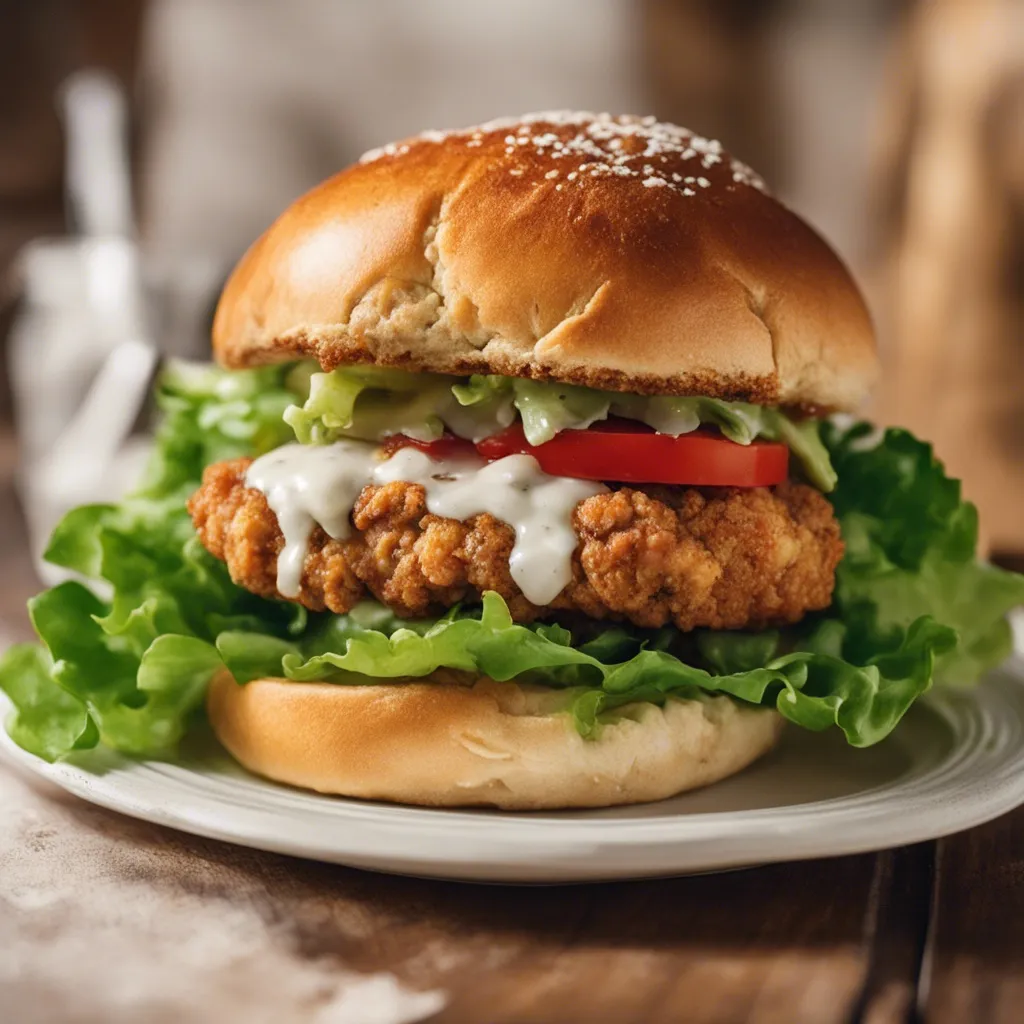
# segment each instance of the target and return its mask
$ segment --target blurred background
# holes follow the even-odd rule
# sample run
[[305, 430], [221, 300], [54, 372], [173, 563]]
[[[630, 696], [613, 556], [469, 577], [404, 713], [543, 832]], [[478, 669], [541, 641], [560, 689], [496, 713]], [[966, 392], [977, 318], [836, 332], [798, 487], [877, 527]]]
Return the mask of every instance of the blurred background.
[[987, 540], [1004, 563], [1024, 560], [1024, 0], [436, 0], [0, 0], [0, 331], [5, 355], [0, 452], [4, 467], [47, 465], [42, 481], [22, 478], [30, 519], [48, 519], [48, 502], [73, 502], [122, 485], [135, 463], [120, 448], [153, 368], [150, 349], [200, 358], [206, 352], [210, 313], [223, 278], [245, 247], [291, 199], [375, 145], [428, 128], [453, 128], [510, 113], [565, 107], [655, 114], [716, 138], [762, 173], [778, 196], [813, 223], [847, 259], [866, 291], [880, 332], [886, 379], [869, 415], [929, 437], [980, 508]]

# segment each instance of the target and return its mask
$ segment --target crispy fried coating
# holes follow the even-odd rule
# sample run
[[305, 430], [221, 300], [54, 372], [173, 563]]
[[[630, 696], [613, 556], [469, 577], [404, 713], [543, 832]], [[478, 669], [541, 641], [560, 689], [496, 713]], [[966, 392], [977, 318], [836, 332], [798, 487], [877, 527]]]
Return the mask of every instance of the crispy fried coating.
[[[371, 595], [405, 618], [435, 614], [491, 588], [505, 598], [516, 621], [524, 622], [562, 611], [580, 612], [593, 619], [624, 619], [643, 627], [735, 629], [796, 622], [809, 611], [828, 607], [843, 546], [830, 503], [817, 490], [790, 482], [771, 489], [700, 489], [662, 486], [624, 487], [581, 501], [572, 517], [579, 544], [573, 558], [573, 579], [550, 606], [541, 608], [528, 602], [511, 578], [508, 561], [514, 542], [513, 528], [485, 513], [460, 522], [430, 514], [420, 485], [396, 482], [364, 488], [353, 509], [351, 538], [338, 541], [317, 527], [311, 539], [298, 600], [308, 608], [345, 613], [358, 601]], [[250, 459], [238, 459], [210, 466], [188, 506], [201, 542], [214, 556], [226, 562], [234, 582], [257, 594], [277, 598], [276, 563], [284, 539], [264, 496], [243, 482]]]

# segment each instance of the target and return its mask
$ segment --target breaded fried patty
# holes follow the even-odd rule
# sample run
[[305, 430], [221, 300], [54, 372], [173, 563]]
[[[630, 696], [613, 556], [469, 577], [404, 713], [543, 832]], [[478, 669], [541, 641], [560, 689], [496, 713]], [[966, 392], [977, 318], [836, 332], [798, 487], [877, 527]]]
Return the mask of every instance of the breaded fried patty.
[[[572, 564], [573, 578], [550, 606], [539, 607], [526, 600], [509, 573], [509, 557], [514, 541], [513, 528], [485, 513], [460, 522], [429, 513], [422, 486], [398, 482], [364, 488], [352, 512], [352, 536], [337, 541], [316, 527], [310, 540], [298, 601], [310, 609], [343, 613], [371, 595], [404, 617], [428, 616], [493, 589], [505, 599], [516, 621], [527, 622], [553, 611], [578, 611], [593, 619], [622, 618], [644, 627], [736, 629], [790, 623], [830, 604], [836, 567], [844, 549], [830, 503], [811, 487], [788, 482], [772, 489], [700, 489], [676, 487], [625, 487], [586, 499], [576, 507], [572, 521], [579, 540]], [[276, 567], [284, 538], [263, 494], [243, 482], [249, 458], [211, 465], [188, 506], [202, 544], [216, 557], [226, 562], [234, 582], [256, 594], [277, 598]]]

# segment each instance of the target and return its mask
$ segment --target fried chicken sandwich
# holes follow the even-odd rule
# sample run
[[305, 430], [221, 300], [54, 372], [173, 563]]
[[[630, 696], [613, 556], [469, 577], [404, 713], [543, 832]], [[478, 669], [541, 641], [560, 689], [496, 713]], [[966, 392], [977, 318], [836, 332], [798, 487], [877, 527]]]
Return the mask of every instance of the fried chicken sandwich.
[[159, 387], [164, 417], [148, 479], [122, 504], [74, 510], [55, 532], [48, 558], [107, 585], [107, 595], [69, 581], [32, 600], [31, 615], [45, 646], [12, 649], [0, 677], [18, 712], [9, 725], [19, 742], [47, 758], [99, 742], [133, 754], [167, 756], [203, 709], [222, 744], [254, 773], [321, 792], [426, 805], [492, 805], [512, 810], [652, 801], [732, 775], [771, 749], [785, 721], [810, 730], [839, 729], [855, 747], [882, 740], [935, 678], [969, 681], [1007, 652], [1006, 610], [1024, 597], [1022, 579], [976, 562], [976, 515], [926, 446], [904, 432], [835, 421], [861, 404], [878, 372], [872, 325], [855, 283], [832, 249], [717, 143], [655, 120], [559, 111], [422, 136], [371, 153], [293, 204], [248, 252], [227, 283], [214, 321], [213, 349], [221, 368], [172, 366]]

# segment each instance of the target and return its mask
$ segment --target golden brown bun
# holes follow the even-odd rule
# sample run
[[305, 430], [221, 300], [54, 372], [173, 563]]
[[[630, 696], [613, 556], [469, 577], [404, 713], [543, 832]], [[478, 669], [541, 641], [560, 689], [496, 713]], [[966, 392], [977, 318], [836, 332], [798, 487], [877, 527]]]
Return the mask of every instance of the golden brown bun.
[[599, 807], [656, 800], [717, 781], [742, 769], [774, 746], [783, 722], [776, 712], [741, 706], [724, 696], [697, 701], [668, 700], [663, 708], [644, 702], [623, 707], [601, 727], [597, 738], [582, 739], [566, 709], [566, 695], [548, 688], [482, 679], [471, 687], [439, 682], [354, 685], [259, 680], [240, 686], [225, 672], [212, 682], [206, 703], [213, 728], [224, 746], [248, 769], [275, 780], [327, 793], [429, 806], [486, 805], [519, 810], [570, 807]]
[[220, 362], [234, 368], [312, 356], [326, 368], [358, 361], [447, 373], [495, 372], [632, 392], [690, 394], [827, 409], [852, 409], [862, 400], [877, 374], [874, 333], [863, 301], [847, 269], [824, 241], [800, 219], [764, 192], [760, 180], [716, 143], [652, 120], [565, 112], [535, 115], [449, 134], [432, 133], [374, 152], [296, 201], [246, 254], [227, 283], [214, 321], [213, 346]]

